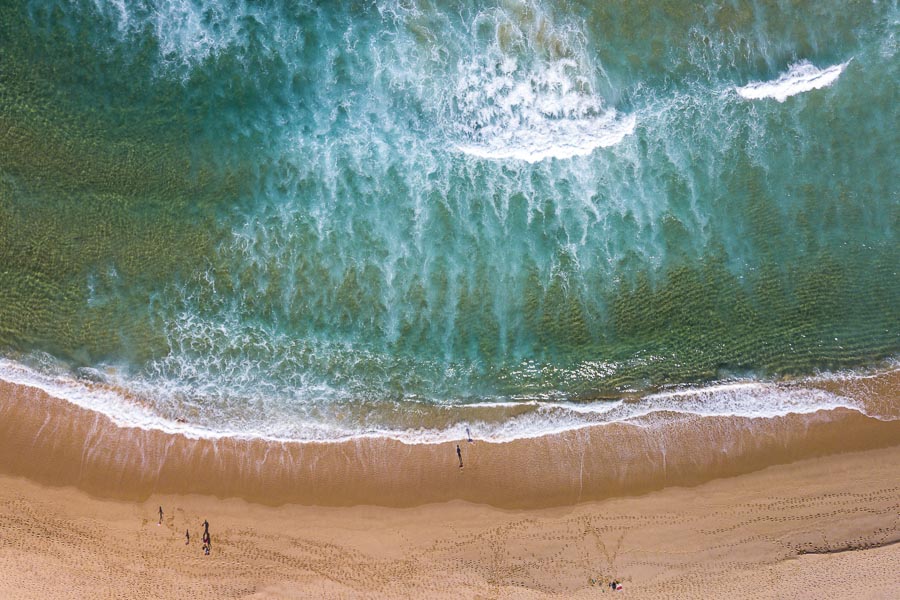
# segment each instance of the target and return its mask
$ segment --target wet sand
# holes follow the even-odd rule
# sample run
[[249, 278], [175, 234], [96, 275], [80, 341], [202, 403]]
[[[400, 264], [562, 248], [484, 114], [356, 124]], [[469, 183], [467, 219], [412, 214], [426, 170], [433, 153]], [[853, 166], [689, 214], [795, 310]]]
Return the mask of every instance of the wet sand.
[[[696, 485], [706, 481], [750, 472], [772, 465], [841, 452], [880, 448], [900, 443], [900, 420], [880, 420], [846, 409], [764, 419], [655, 415], [653, 425], [611, 424], [507, 443], [461, 442], [465, 469], [458, 469], [454, 443], [412, 445], [378, 437], [338, 443], [287, 443], [232, 439], [192, 439], [159, 431], [117, 427], [106, 417], [49, 396], [38, 389], [0, 383], [0, 473], [25, 476], [44, 484], [75, 486], [96, 496], [141, 501], [153, 494], [193, 493], [236, 498], [272, 505], [295, 503], [340, 506], [363, 504], [404, 507], [459, 499], [505, 508], [541, 508], [646, 492], [672, 486]], [[885, 412], [900, 403], [880, 397], [898, 390], [899, 370], [884, 375], [879, 398]]]
[[[2, 384], [0, 398], [0, 597], [298, 598], [303, 597], [590, 597], [611, 591], [589, 581], [616, 578], [636, 597], [895, 597], [900, 587], [900, 421], [876, 419], [845, 409], [767, 419], [675, 417], [651, 425], [609, 425], [505, 444], [461, 443], [466, 468], [458, 469], [454, 444], [408, 445], [386, 439], [326, 444], [289, 444], [234, 440], [196, 440], [159, 432], [118, 428], [107, 419], [30, 388]], [[867, 398], [882, 416], [896, 412], [900, 377], [896, 370], [874, 378], [828, 383], [835, 391]], [[201, 521], [210, 519], [214, 551], [208, 558], [200, 552]], [[156, 526], [158, 505], [165, 509], [164, 525]], [[184, 528], [191, 528], [192, 544], [184, 545]]]

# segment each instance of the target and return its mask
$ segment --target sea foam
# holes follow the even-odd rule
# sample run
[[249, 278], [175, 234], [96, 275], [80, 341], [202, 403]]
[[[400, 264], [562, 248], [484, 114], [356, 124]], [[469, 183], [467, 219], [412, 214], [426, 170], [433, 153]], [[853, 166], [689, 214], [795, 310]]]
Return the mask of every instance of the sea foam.
[[51, 396], [108, 416], [118, 427], [131, 427], [199, 438], [217, 439], [228, 438], [305, 442], [331, 442], [364, 438], [389, 438], [405, 443], [443, 443], [460, 439], [467, 426], [476, 439], [493, 442], [505, 442], [573, 431], [593, 426], [622, 423], [645, 427], [672, 420], [666, 414], [678, 416], [768, 418], [843, 408], [865, 412], [865, 408], [857, 401], [830, 392], [801, 385], [786, 385], [761, 381], [737, 381], [657, 393], [637, 399], [606, 400], [584, 403], [564, 401], [502, 400], [434, 407], [435, 410], [450, 410], [459, 414], [445, 427], [394, 428], [348, 423], [296, 422], [286, 430], [281, 423], [277, 430], [260, 427], [265, 415], [247, 429], [235, 428], [224, 423], [219, 428], [163, 417], [152, 408], [152, 400], [144, 400], [121, 387], [34, 368], [8, 359], [0, 359], [0, 380], [17, 385], [39, 389]]
[[782, 74], [776, 79], [764, 82], [751, 82], [744, 86], [735, 88], [736, 92], [743, 98], [753, 100], [758, 99], [773, 98], [782, 103], [789, 97], [801, 93], [817, 89], [828, 87], [837, 80], [849, 62], [831, 66], [821, 70], [808, 61], [804, 60], [790, 66], [787, 72]]
[[490, 67], [478, 62], [464, 67], [455, 92], [455, 104], [458, 108], [458, 130], [464, 138], [455, 145], [461, 152], [483, 158], [499, 159], [512, 158], [532, 163], [551, 158], [565, 159], [589, 154], [598, 148], [615, 145], [634, 131], [636, 120], [633, 115], [621, 115], [614, 109], [605, 107], [602, 99], [592, 92], [576, 61], [564, 59], [525, 68], [509, 57]]
[[464, 153], [481, 158], [496, 159], [504, 159], [509, 158], [534, 163], [550, 158], [564, 159], [588, 155], [598, 148], [612, 146], [634, 131], [636, 119], [633, 115], [620, 118], [612, 111], [600, 118], [588, 119], [541, 120], [526, 127], [513, 129], [500, 129], [493, 132], [479, 143], [457, 144], [457, 149]]

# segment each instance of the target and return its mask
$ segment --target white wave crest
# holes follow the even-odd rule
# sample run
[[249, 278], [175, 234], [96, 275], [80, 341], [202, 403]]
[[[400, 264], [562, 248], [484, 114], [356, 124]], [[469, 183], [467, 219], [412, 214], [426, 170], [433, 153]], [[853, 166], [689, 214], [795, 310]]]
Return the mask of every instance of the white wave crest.
[[495, 159], [516, 159], [532, 163], [551, 158], [563, 159], [588, 155], [598, 148], [612, 146], [621, 142], [623, 138], [634, 131], [636, 120], [634, 116], [619, 118], [614, 110], [602, 117], [591, 119], [565, 119], [559, 120], [545, 119], [532, 123], [527, 127], [511, 129], [500, 129], [487, 136], [479, 143], [457, 144], [457, 149], [464, 153], [482, 158]]
[[636, 119], [631, 115], [622, 116], [613, 109], [604, 107], [601, 98], [591, 93], [587, 80], [579, 74], [578, 64], [572, 59], [562, 59], [530, 69], [520, 68], [516, 60], [508, 58], [487, 69], [484, 64], [473, 64], [464, 68], [455, 92], [455, 103], [459, 112], [457, 129], [464, 139], [455, 146], [462, 152], [483, 158], [499, 159], [512, 158], [533, 163], [549, 158], [563, 159], [589, 154], [598, 148], [615, 145], [634, 131]]
[[744, 86], [735, 88], [736, 92], [743, 98], [753, 100], [758, 99], [773, 98], [782, 103], [789, 97], [804, 92], [827, 87], [836, 81], [850, 61], [822, 69], [816, 67], [808, 61], [804, 60], [790, 66], [787, 72], [780, 75], [777, 79], [764, 82], [751, 82]]

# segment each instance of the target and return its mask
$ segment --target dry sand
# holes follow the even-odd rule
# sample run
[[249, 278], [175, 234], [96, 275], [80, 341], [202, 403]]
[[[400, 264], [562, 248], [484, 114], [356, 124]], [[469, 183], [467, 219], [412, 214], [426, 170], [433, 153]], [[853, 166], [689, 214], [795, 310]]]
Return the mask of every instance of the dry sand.
[[[645, 598], [829, 598], [897, 598], [900, 588], [900, 422], [868, 418], [848, 409], [769, 419], [677, 419], [655, 428], [612, 426], [509, 444], [464, 444], [466, 468], [456, 469], [453, 445], [409, 446], [388, 441], [347, 444], [271, 444], [226, 440], [219, 443], [114, 427], [107, 419], [29, 389], [5, 385], [0, 396], [0, 598], [544, 598], [584, 598], [614, 593], [602, 584], [616, 577], [626, 588], [618, 595]], [[894, 371], [870, 381], [834, 383], [842, 392], [866, 394], [882, 414], [897, 411], [898, 374]], [[214, 548], [208, 557], [199, 550], [202, 519], [209, 519]], [[163, 525], [156, 525], [159, 505], [166, 511]], [[184, 529], [191, 529], [191, 543], [184, 545]]]
[[[155, 496], [142, 503], [95, 499], [72, 488], [48, 488], [20, 478], [0, 477], [0, 598], [311, 598], [401, 597], [410, 598], [586, 598], [613, 592], [588, 580], [618, 578], [624, 585], [621, 597], [656, 598], [832, 598], [896, 598], [900, 592], [900, 447], [797, 462], [690, 488], [672, 488], [638, 497], [586, 503], [567, 508], [510, 511], [456, 501], [413, 508], [268, 506], [200, 496]], [[203, 519], [209, 519], [213, 545], [211, 556], [202, 555], [199, 538]], [[156, 524], [158, 504], [165, 512], [163, 527]], [[186, 527], [192, 531], [191, 545], [183, 544]]]

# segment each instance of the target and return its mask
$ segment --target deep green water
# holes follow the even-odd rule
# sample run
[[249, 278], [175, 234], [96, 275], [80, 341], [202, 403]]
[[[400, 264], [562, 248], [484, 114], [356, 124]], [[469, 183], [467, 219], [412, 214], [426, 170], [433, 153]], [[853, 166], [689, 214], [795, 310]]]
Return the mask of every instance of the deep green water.
[[[897, 2], [477, 1], [303, 2], [164, 0], [1, 1], [0, 6], [0, 349], [3, 355], [37, 367], [110, 382], [145, 396], [165, 418], [183, 417], [207, 427], [298, 435], [300, 425], [351, 431], [427, 426], [430, 405], [555, 398], [585, 401], [666, 386], [752, 376], [761, 378], [875, 364], [900, 350], [900, 225]], [[793, 95], [749, 99], [737, 91], [765, 81]], [[835, 80], [797, 92], [804, 79], [843, 66]]]

